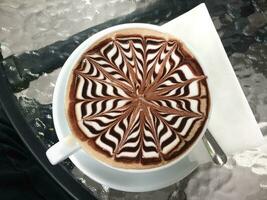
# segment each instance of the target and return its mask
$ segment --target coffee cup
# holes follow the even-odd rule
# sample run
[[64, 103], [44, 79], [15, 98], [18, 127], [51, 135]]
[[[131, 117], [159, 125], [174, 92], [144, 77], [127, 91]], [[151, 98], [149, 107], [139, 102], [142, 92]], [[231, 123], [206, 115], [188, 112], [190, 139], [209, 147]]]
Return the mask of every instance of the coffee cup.
[[[98, 163], [91, 167], [101, 166], [102, 171], [112, 171], [129, 176], [155, 174], [163, 174], [175, 169], [187, 160], [188, 156], [201, 139], [206, 129], [211, 109], [211, 94], [206, 74], [201, 65], [201, 61], [189, 44], [185, 44], [179, 39], [165, 32], [161, 27], [147, 24], [123, 24], [106, 29], [97, 33], [86, 40], [75, 50], [64, 64], [57, 81], [53, 98], [53, 118], [59, 142], [49, 148], [46, 154], [51, 164], [56, 164], [69, 157], [72, 159], [75, 155], [82, 152], [80, 158], [74, 158], [74, 164], [79, 162]], [[102, 180], [96, 180], [101, 183], [112, 187], [112, 185]], [[86, 173], [87, 169], [77, 164], [77, 167]], [[192, 170], [192, 167], [184, 166], [189, 168], [184, 170]], [[116, 72], [111, 69], [118, 69]]]

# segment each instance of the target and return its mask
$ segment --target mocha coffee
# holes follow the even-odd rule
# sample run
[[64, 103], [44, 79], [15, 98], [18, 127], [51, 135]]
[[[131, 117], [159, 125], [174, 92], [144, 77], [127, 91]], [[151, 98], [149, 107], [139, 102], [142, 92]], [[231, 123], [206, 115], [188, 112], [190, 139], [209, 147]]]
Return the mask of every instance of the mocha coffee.
[[74, 66], [69, 80], [66, 101], [66, 111], [69, 124], [74, 135], [76, 135], [85, 150], [93, 157], [109, 165], [122, 168], [141, 169], [160, 166], [180, 157], [196, 140], [203, 130], [210, 108], [210, 100], [206, 77], [196, 59], [181, 41], [170, 35], [148, 29], [127, 29], [112, 33], [95, 42], [80, 58], [79, 62]]

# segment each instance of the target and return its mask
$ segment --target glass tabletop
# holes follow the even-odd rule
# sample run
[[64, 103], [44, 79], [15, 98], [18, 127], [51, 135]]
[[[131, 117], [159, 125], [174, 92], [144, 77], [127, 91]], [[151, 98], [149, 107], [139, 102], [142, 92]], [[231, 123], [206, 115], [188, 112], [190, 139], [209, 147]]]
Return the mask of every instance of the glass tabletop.
[[[73, 50], [83, 41], [91, 35], [105, 28], [118, 24], [132, 22], [141, 22], [161, 25], [198, 5], [201, 1], [127, 0], [81, 0], [77, 1], [65, 0], [57, 1], [47, 0], [29, 1], [9, 0], [1, 0], [0, 5], [0, 36], [1, 50], [3, 57], [1, 64], [3, 76], [7, 81], [11, 93], [15, 98], [10, 99], [15, 105], [32, 132], [21, 134], [21, 137], [34, 138], [38, 141], [37, 148], [33, 148], [33, 144], [28, 140], [28, 147], [37, 150], [39, 145], [43, 152], [58, 141], [53, 124], [52, 113], [52, 96], [56, 80], [63, 64]], [[114, 190], [95, 182], [85, 175], [68, 160], [61, 163], [59, 170], [65, 171], [68, 176], [75, 181], [76, 187], [81, 187], [99, 199], [157, 199], [161, 200], [168, 199], [187, 199], [192, 200], [196, 199], [215, 200], [236, 199], [243, 200], [266, 199], [267, 193], [267, 155], [259, 149], [251, 149], [229, 156], [226, 166], [220, 168], [211, 163], [204, 164], [183, 180], [178, 183], [161, 190], [143, 193], [131, 193]], [[267, 2], [263, 0], [244, 1], [240, 0], [220, 0], [216, 1], [209, 0], [205, 2], [241, 85], [264, 135], [267, 135]], [[24, 128], [20, 123], [14, 123], [18, 132]], [[40, 153], [36, 156], [41, 160], [45, 160], [45, 155]], [[59, 180], [64, 177], [56, 176], [52, 170], [50, 175]], [[73, 196], [78, 199], [82, 199], [78, 194]], [[43, 166], [50, 165], [44, 161]], [[71, 188], [64, 188], [68, 190], [71, 194]], [[52, 166], [47, 166], [49, 171]]]

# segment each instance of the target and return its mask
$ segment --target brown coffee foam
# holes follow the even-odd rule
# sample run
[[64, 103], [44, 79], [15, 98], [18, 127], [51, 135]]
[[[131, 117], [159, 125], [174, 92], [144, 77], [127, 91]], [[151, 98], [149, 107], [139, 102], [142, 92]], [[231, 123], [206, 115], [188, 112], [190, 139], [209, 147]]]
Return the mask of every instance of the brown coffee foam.
[[[74, 79], [74, 75], [72, 73], [68, 82], [67, 97], [67, 107], [66, 112], [68, 117], [68, 121], [71, 129], [75, 136], [79, 139], [80, 143], [84, 150], [95, 158], [115, 167], [131, 169], [141, 169], [152, 168], [160, 166], [170, 162], [172, 160], [181, 156], [189, 148], [199, 135], [201, 133], [206, 120], [207, 120], [207, 113], [209, 112], [209, 92], [205, 88], [207, 87], [207, 83], [205, 79], [200, 81], [201, 92], [203, 96], [202, 102], [201, 112], [206, 114], [203, 120], [197, 122], [190, 132], [191, 134], [182, 141], [185, 144], [176, 148], [166, 156], [160, 162], [141, 163], [139, 159], [133, 160], [125, 158], [123, 159], [115, 159], [108, 154], [99, 147], [95, 143], [93, 139], [88, 139], [78, 126], [76, 122], [76, 117], [74, 111], [75, 100], [74, 96], [75, 86], [75, 81], [70, 81]], [[180, 46], [180, 50], [185, 56], [182, 62], [190, 64], [192, 71], [195, 75], [203, 75], [203, 72], [200, 66], [188, 49], [185, 46], [185, 45], [176, 38], [168, 34], [165, 34], [155, 31], [140, 29], [131, 30], [123, 30], [118, 33], [113, 33], [99, 40], [91, 47], [89, 47], [86, 53], [91, 53], [98, 50], [94, 48], [101, 46], [107, 41], [111, 38], [113, 39], [117, 37], [128, 35], [134, 36], [135, 34], [148, 35], [153, 35], [154, 38], [159, 38], [167, 40], [173, 40], [178, 41]], [[76, 69], [80, 64], [78, 63], [74, 69]], [[79, 63], [83, 59], [81, 56]]]

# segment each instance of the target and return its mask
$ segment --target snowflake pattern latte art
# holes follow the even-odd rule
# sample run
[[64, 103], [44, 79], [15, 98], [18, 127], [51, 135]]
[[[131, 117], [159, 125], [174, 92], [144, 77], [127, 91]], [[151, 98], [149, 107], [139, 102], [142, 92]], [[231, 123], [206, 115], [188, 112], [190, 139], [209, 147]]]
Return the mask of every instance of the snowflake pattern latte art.
[[193, 144], [203, 130], [209, 110], [209, 93], [205, 76], [198, 62], [179, 40], [173, 38], [143, 34], [117, 34], [100, 41], [83, 54], [78, 64], [73, 71], [69, 92], [68, 115], [72, 130], [88, 147], [98, 155], [103, 154], [98, 158], [116, 166], [135, 166], [146, 168], [163, 164], [178, 157]]

